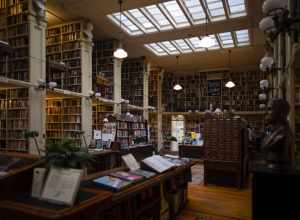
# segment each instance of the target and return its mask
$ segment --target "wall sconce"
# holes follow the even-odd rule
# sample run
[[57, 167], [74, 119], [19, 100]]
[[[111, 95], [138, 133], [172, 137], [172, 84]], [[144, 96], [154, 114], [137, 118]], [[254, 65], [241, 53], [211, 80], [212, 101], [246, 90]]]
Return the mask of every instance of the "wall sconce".
[[262, 6], [263, 12], [266, 16], [261, 21], [259, 25], [260, 29], [267, 35], [270, 37], [271, 42], [273, 42], [277, 37], [280, 33], [286, 33], [290, 34], [293, 32], [297, 37], [298, 33], [298, 30], [293, 26], [297, 23], [300, 23], [300, 19], [299, 15], [292, 17], [290, 16], [290, 12], [287, 7], [288, 5], [288, 0], [266, 0]]

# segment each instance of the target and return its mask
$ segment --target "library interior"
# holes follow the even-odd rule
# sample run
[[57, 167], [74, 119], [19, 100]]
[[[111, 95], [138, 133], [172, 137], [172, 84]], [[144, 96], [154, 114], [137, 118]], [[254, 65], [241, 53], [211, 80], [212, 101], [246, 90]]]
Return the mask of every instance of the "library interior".
[[300, 52], [300, 0], [0, 0], [0, 220], [181, 220], [235, 220], [300, 219], [296, 200], [300, 197]]

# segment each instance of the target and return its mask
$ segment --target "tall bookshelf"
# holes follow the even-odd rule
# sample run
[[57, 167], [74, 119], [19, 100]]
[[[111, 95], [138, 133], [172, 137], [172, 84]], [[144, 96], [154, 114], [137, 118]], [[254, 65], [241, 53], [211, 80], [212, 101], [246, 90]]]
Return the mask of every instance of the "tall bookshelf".
[[[6, 57], [0, 57], [0, 76], [23, 81], [31, 82], [35, 82], [37, 74], [35, 70], [38, 69], [40, 70], [38, 77], [41, 78], [43, 74], [43, 50], [36, 50], [33, 44], [39, 44], [43, 49], [43, 39], [41, 37], [44, 30], [45, 20], [43, 8], [37, 6], [35, 0], [0, 0], [0, 40], [7, 42], [12, 49], [10, 54]], [[37, 130], [40, 134], [43, 130], [31, 119], [34, 114], [38, 119], [42, 118], [43, 113], [35, 114], [35, 109], [36, 103], [40, 104], [40, 95], [33, 102], [32, 97], [38, 93], [27, 88], [18, 88], [12, 86], [5, 88], [1, 88], [1, 147], [9, 150], [26, 152], [30, 150], [30, 143], [24, 139], [24, 130]], [[37, 141], [41, 143], [42, 137], [40, 136]]]
[[46, 101], [47, 106], [46, 109], [46, 139], [48, 144], [53, 143], [61, 143], [63, 139], [70, 139], [74, 141], [76, 145], [81, 146], [81, 136], [82, 132], [81, 127], [82, 120], [81, 111], [81, 98], [48, 98]]
[[[73, 22], [65, 23], [53, 26], [47, 28], [46, 42], [47, 46], [47, 61], [63, 62], [70, 70], [59, 78], [59, 76], [57, 80], [65, 83], [59, 83], [61, 89], [69, 90], [75, 92], [81, 92], [82, 78], [82, 46], [81, 42], [85, 39], [84, 35], [85, 21], [75, 21]], [[49, 76], [53, 76], [52, 70], [51, 72], [47, 72], [48, 78], [52, 78]]]
[[0, 136], [0, 148], [9, 151], [28, 152], [28, 142], [25, 138], [24, 133], [27, 128], [28, 128], [29, 124], [29, 117], [28, 94], [28, 89], [24, 88], [25, 89], [0, 89], [0, 131], [1, 129]]
[[147, 67], [146, 62], [144, 57], [141, 58], [131, 59], [124, 60], [122, 64], [122, 91], [121, 93], [123, 98], [130, 101], [130, 105], [131, 104], [138, 106], [143, 106], [144, 80], [144, 74], [146, 70]]
[[[258, 100], [259, 88], [259, 81], [265, 78], [265, 74], [258, 71], [253, 71], [237, 72], [231, 73], [227, 71], [219, 71], [215, 72], [204, 72], [186, 75], [181, 75], [165, 74], [163, 82], [163, 103], [167, 112], [175, 112], [204, 111], [212, 105], [214, 108], [229, 109], [231, 102], [233, 110], [240, 111], [259, 111], [259, 104]], [[230, 90], [224, 86], [229, 79], [235, 82], [236, 86]], [[177, 83], [183, 86], [183, 90], [178, 91], [174, 91], [173, 86]], [[210, 77], [213, 75], [218, 75], [218, 77]]]
[[104, 122], [103, 124], [103, 122], [104, 118], [113, 113], [113, 107], [112, 105], [108, 105], [98, 101], [95, 101], [93, 104], [93, 130], [102, 130]]
[[114, 93], [114, 84], [113, 86], [114, 80], [114, 60], [113, 53], [117, 46], [117, 40], [116, 40], [110, 39], [112, 40], [102, 40], [96, 41], [94, 42], [93, 55], [92, 59], [93, 61], [93, 78], [94, 82], [96, 82], [98, 77], [104, 77], [108, 82], [107, 89], [103, 93], [103, 88], [99, 85], [95, 83], [93, 84], [93, 90], [97, 92], [101, 92], [102, 96], [106, 98], [113, 99]]
[[150, 137], [150, 141], [155, 144], [155, 146], [157, 145], [158, 135], [158, 131], [157, 114], [155, 113], [150, 113], [149, 116], [149, 127]]

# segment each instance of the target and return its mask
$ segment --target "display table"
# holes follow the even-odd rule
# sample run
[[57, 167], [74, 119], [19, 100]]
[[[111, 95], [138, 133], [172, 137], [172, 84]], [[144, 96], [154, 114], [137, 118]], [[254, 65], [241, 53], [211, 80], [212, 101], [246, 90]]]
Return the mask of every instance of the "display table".
[[[33, 168], [40, 165], [43, 161], [40, 161], [38, 156], [21, 153], [10, 153], [0, 152], [0, 166], [2, 167], [6, 166], [5, 163], [11, 163], [9, 167], [6, 175], [0, 176], [0, 201], [7, 198], [12, 197], [17, 193], [24, 190], [29, 190], [31, 186], [33, 172]], [[13, 164], [11, 160], [16, 160]]]
[[179, 144], [179, 156], [182, 157], [192, 158], [199, 159], [204, 159], [204, 146], [198, 145], [181, 144], [180, 146]]
[[276, 170], [268, 168], [265, 164], [256, 164], [254, 163], [250, 169], [252, 173], [252, 213], [253, 219], [298, 219], [299, 213], [299, 206], [297, 201], [300, 196], [299, 185], [300, 187], [300, 166], [293, 168], [282, 170]]
[[36, 200], [28, 196], [28, 192], [18, 193], [14, 199], [6, 200], [0, 202], [0, 220], [15, 219], [45, 220], [48, 219], [79, 220], [85, 219], [94, 220], [108, 220], [106, 219], [120, 220], [151, 219], [160, 220], [162, 199], [161, 192], [162, 187], [164, 191], [165, 198], [169, 205], [169, 213], [170, 219], [174, 219], [175, 212], [175, 208], [179, 206], [183, 207], [186, 197], [182, 199], [181, 203], [175, 205], [172, 195], [180, 191], [187, 192], [187, 184], [191, 177], [191, 168], [195, 163], [191, 162], [185, 165], [155, 176], [147, 180], [134, 184], [119, 192], [108, 191], [93, 184], [92, 180], [101, 176], [106, 175], [111, 172], [119, 170], [126, 170], [123, 167], [90, 175], [84, 178], [81, 184], [79, 195], [77, 197], [77, 201], [73, 207], [61, 206], [54, 205]]

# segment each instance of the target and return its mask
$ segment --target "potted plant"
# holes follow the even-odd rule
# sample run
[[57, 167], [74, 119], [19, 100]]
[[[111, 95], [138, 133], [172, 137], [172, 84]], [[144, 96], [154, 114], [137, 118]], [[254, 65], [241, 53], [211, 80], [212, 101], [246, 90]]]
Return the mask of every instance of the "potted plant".
[[65, 139], [60, 143], [54, 143], [48, 144], [46, 149], [45, 158], [46, 161], [48, 166], [52, 166], [64, 168], [82, 169], [86, 170], [91, 164], [93, 160], [92, 156], [84, 149], [75, 145], [73, 141], [69, 139]]

